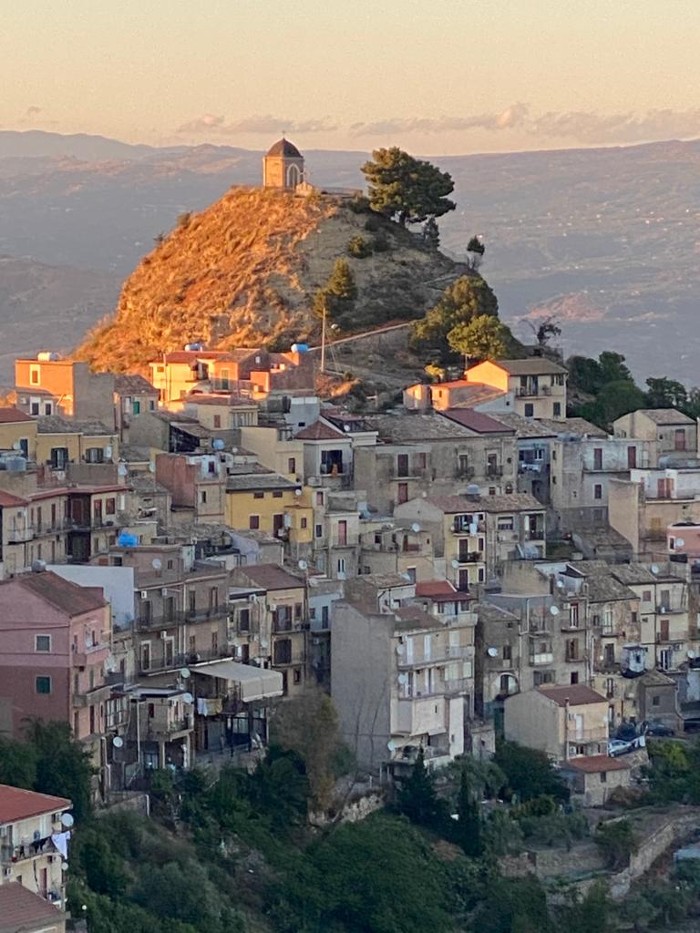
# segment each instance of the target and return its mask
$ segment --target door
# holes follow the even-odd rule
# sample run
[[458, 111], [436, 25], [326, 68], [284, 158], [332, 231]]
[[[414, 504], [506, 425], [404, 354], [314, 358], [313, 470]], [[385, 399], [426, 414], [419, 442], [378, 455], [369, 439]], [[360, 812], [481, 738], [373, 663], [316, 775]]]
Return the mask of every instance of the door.
[[669, 631], [670, 627], [668, 619], [662, 619], [659, 623], [659, 640], [662, 642], [667, 642], [670, 640], [669, 635]]
[[338, 525], [338, 546], [347, 546], [347, 520], [339, 520]]
[[627, 449], [627, 463], [628, 469], [635, 469], [637, 465], [637, 450], [636, 446], [629, 446]]
[[397, 457], [397, 475], [400, 477], [407, 477], [409, 474], [409, 459], [408, 454], [399, 454]]
[[408, 501], [408, 483], [400, 482], [402, 483], [398, 483], [397, 500], [398, 504], [404, 503]]
[[578, 740], [582, 740], [584, 737], [584, 718], [583, 714], [574, 713], [574, 737]]
[[284, 527], [284, 514], [273, 514], [273, 535], [277, 538]]

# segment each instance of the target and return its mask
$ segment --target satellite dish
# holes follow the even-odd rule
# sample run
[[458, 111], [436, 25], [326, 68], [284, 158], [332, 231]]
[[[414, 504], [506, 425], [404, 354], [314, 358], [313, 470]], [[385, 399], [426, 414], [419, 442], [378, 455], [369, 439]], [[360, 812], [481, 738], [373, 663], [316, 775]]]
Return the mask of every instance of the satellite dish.
[[560, 610], [555, 606], [551, 606], [549, 610], [550, 614], [551, 615], [555, 617], [559, 615]]
[[387, 743], [387, 749], [392, 752], [396, 750], [397, 746], [395, 741], [390, 739]]
[[60, 821], [63, 827], [68, 828], [72, 827], [74, 823], [74, 817], [69, 813], [63, 813], [61, 816]]
[[12, 446], [13, 450], [18, 451], [22, 449], [20, 441], [15, 441]]
[[162, 569], [162, 561], [158, 558], [154, 558], [151, 563], [152, 566], [154, 570], [158, 571]]
[[104, 450], [104, 455], [107, 459], [111, 459], [113, 454], [113, 449], [112, 447], [108, 445]]
[[300, 570], [305, 571], [308, 567], [308, 562], [302, 559], [298, 561], [298, 566]]
[[124, 477], [128, 475], [128, 469], [126, 465], [122, 463], [121, 462], [118, 466], [118, 471], [117, 471], [119, 476]]
[[675, 546], [680, 548], [684, 548], [685, 542], [683, 538], [676, 538], [675, 541]]
[[565, 585], [563, 581], [561, 579], [557, 579], [556, 584], [557, 588], [562, 589], [563, 589]]
[[404, 645], [400, 643], [396, 645], [396, 651], [397, 655], [403, 655], [405, 650]]
[[260, 643], [262, 649], [267, 649], [269, 646], [269, 641], [266, 639], [262, 639]]
[[691, 650], [690, 649], [687, 653], [687, 657], [692, 660], [693, 659], [696, 657], [695, 652]]
[[416, 522], [411, 525], [411, 531], [415, 534], [419, 533], [421, 531], [421, 527], [419, 523]]
[[118, 749], [123, 747], [123, 739], [119, 736], [115, 736], [112, 741], [113, 746]]
[[408, 675], [404, 673], [402, 673], [398, 675], [398, 681], [401, 686], [406, 685], [408, 681]]
[[215, 438], [212, 442], [212, 448], [217, 451], [223, 450], [225, 446], [225, 442], [220, 438]]
[[294, 492], [295, 496], [299, 497], [302, 495], [302, 491], [301, 488], [296, 488]]
[[151, 473], [155, 473], [156, 468], [154, 463], [149, 461], [148, 470]]
[[495, 658], [497, 657], [499, 653], [498, 649], [494, 646], [491, 646], [487, 648], [487, 655], [491, 658]]
[[187, 679], [191, 676], [190, 670], [189, 669], [185, 667], [186, 668], [182, 668], [179, 672], [181, 678], [186, 680]]
[[658, 565], [654, 564], [650, 566], [650, 571], [655, 575], [659, 574], [659, 569]]
[[479, 485], [475, 484], [469, 484], [466, 489], [466, 496], [472, 496], [476, 497], [480, 496], [480, 489]]
[[183, 701], [187, 704], [191, 704], [194, 702], [194, 698], [192, 694], [188, 692], [183, 695]]
[[451, 562], [451, 564], [452, 568], [457, 569], [459, 566], [459, 561], [455, 559], [454, 558]]

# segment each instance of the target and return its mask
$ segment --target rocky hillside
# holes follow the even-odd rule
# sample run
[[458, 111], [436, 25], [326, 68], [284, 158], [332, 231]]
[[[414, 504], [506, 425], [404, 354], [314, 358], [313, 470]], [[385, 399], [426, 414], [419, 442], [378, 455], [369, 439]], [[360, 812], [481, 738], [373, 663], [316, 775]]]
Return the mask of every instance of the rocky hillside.
[[[417, 236], [371, 213], [355, 211], [345, 202], [324, 195], [300, 198], [284, 192], [254, 188], [235, 188], [201, 213], [181, 216], [175, 229], [148, 254], [125, 282], [114, 315], [94, 328], [77, 351], [77, 357], [88, 360], [95, 369], [133, 370], [141, 368], [150, 357], [199, 339], [218, 349], [262, 343], [282, 345], [301, 339], [317, 341], [320, 321], [312, 311], [313, 295], [326, 284], [337, 258], [347, 258], [358, 290], [353, 323], [359, 331], [382, 323], [420, 317], [448, 283], [466, 271], [463, 266], [425, 247]], [[359, 259], [348, 254], [348, 245], [354, 237], [364, 237], [365, 246], [379, 246], [369, 255]]]

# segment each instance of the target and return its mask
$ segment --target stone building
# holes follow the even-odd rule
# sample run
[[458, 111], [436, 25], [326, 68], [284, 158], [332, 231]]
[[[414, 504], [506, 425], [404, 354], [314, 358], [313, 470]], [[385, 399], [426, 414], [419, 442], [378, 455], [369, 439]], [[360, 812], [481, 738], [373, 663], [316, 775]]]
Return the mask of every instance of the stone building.
[[263, 186], [293, 190], [304, 181], [304, 158], [294, 144], [283, 137], [270, 148], [263, 159]]

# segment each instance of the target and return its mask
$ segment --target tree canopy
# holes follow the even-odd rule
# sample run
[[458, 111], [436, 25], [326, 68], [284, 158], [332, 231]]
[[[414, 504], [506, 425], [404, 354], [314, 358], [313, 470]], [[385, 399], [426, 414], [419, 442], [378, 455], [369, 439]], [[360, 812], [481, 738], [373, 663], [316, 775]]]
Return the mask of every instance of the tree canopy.
[[468, 323], [462, 323], [455, 326], [449, 333], [447, 339], [451, 349], [474, 361], [501, 359], [507, 357], [507, 351], [511, 335], [509, 330], [498, 318], [487, 315], [481, 315], [474, 318]]
[[[415, 351], [426, 354], [431, 353], [441, 362], [448, 363], [453, 362], [461, 351], [455, 351], [450, 342], [450, 333], [461, 325], [470, 325], [475, 318], [486, 316], [498, 318], [498, 302], [496, 296], [486, 281], [481, 276], [462, 276], [446, 288], [435, 306], [427, 312], [425, 316], [413, 325], [411, 340], [411, 345]], [[455, 333], [457, 340], [462, 332]]]
[[372, 159], [361, 166], [368, 183], [370, 206], [373, 210], [390, 218], [395, 218], [401, 226], [411, 223], [422, 223], [430, 217], [437, 218], [454, 209], [456, 204], [448, 198], [454, 188], [454, 183], [449, 173], [442, 171], [429, 162], [416, 159], [397, 147], [376, 149], [372, 155]]

